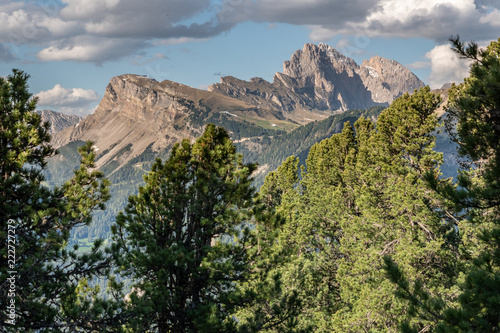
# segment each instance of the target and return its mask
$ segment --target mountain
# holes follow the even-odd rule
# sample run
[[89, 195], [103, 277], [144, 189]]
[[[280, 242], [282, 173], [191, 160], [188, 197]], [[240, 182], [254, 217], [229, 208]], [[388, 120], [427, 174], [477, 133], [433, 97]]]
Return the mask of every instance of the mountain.
[[412, 92], [416, 89], [423, 87], [424, 83], [409, 70], [397, 62], [377, 56], [363, 62], [360, 66], [352, 59], [343, 55], [332, 47], [322, 43], [316, 45], [307, 43], [302, 49], [295, 52], [289, 61], [284, 62], [282, 73], [275, 73], [272, 84], [260, 78], [254, 78], [247, 82], [231, 77], [221, 77], [221, 82], [210, 86], [209, 90], [239, 99], [256, 106], [280, 110], [285, 118], [304, 124], [312, 120], [323, 119], [337, 111], [365, 108], [380, 105], [387, 106], [396, 98], [406, 92]]
[[[203, 125], [209, 122], [225, 123], [238, 134], [238, 126], [245, 125], [244, 131], [251, 135], [261, 135], [278, 130], [271, 126], [275, 123], [285, 126], [286, 122], [280, 113], [270, 110], [262, 110], [237, 99], [193, 88], [167, 80], [159, 82], [143, 76], [127, 74], [112, 78], [105, 91], [104, 96], [95, 112], [77, 124], [53, 135], [52, 144], [57, 148], [74, 141], [93, 141], [98, 154], [97, 166], [102, 167], [113, 162], [118, 168], [144, 152], [149, 148], [156, 152], [169, 147], [185, 138], [193, 138], [201, 134]], [[289, 122], [288, 126], [297, 126]], [[257, 126], [256, 121], [261, 122]]]
[[289, 155], [298, 155], [302, 162], [313, 144], [340, 131], [345, 120], [353, 122], [361, 116], [375, 118], [385, 106], [398, 96], [423, 85], [410, 71], [394, 61], [376, 57], [364, 62], [359, 66], [351, 59], [324, 44], [317, 45], [306, 44], [303, 49], [294, 53], [289, 61], [284, 61], [284, 72], [275, 74], [273, 84], [260, 78], [253, 78], [248, 82], [232, 77], [224, 77], [219, 84], [212, 85], [207, 92], [167, 80], [161, 82], [139, 75], [125, 74], [111, 79], [95, 112], [73, 125], [53, 134], [52, 143], [61, 153], [49, 161], [46, 179], [48, 185], [56, 185], [69, 178], [80, 161], [76, 149], [87, 140], [93, 140], [97, 152], [96, 163], [111, 181], [111, 200], [107, 203], [107, 211], [95, 213], [93, 226], [81, 228], [75, 232], [74, 239], [105, 237], [118, 211], [123, 210], [129, 195], [135, 193], [143, 181], [142, 176], [149, 170], [155, 158], [166, 158], [173, 144], [185, 138], [193, 139], [201, 134], [205, 124], [212, 123], [223, 126], [228, 130], [245, 160], [259, 163], [260, 167], [255, 176], [257, 186], [261, 183], [267, 172], [274, 169]]
[[282, 131], [289, 131], [301, 125], [352, 109], [361, 109], [388, 104], [399, 95], [423, 86], [422, 82], [410, 71], [395, 61], [377, 57], [364, 61], [361, 66], [326, 44], [305, 44], [302, 50], [296, 51], [289, 61], [284, 62], [282, 73], [276, 73], [272, 84], [260, 78], [253, 78], [248, 82], [232, 77], [223, 77], [221, 83], [210, 86], [208, 91], [193, 88], [167, 80], [161, 82], [138, 75], [127, 74], [112, 78], [105, 91], [104, 96], [94, 113], [74, 125], [54, 134], [52, 142], [57, 149], [71, 142], [93, 140], [98, 153], [97, 166], [119, 169], [129, 161], [145, 152], [149, 148], [156, 152], [166, 149], [184, 138], [194, 138], [201, 134], [203, 125], [210, 122], [226, 127], [235, 140], [278, 134]]
[[54, 111], [50, 110], [37, 110], [36, 112], [40, 114], [44, 122], [49, 122], [50, 126], [49, 131], [53, 134], [78, 123], [83, 119], [83, 117], [74, 115], [69, 115]]

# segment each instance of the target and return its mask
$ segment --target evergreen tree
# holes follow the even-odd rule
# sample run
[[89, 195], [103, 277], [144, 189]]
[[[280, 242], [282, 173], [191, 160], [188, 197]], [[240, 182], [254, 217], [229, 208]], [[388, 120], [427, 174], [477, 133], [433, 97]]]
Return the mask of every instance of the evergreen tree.
[[[387, 259], [388, 272], [394, 282], [398, 284], [400, 296], [408, 300], [415, 309], [414, 316], [432, 318], [437, 324], [436, 332], [500, 332], [500, 249], [500, 72], [500, 40], [492, 42], [485, 50], [479, 50], [478, 45], [472, 42], [465, 45], [458, 36], [450, 39], [455, 51], [464, 58], [473, 60], [469, 76], [462, 84], [451, 89], [450, 95], [448, 130], [459, 147], [458, 154], [465, 159], [456, 187], [437, 179], [435, 174], [429, 174], [426, 179], [437, 191], [454, 203], [456, 212], [454, 216], [460, 236], [460, 260], [462, 264], [462, 273], [457, 285], [460, 289], [457, 293], [458, 297], [439, 297], [428, 292], [428, 279], [423, 279], [412, 285], [407, 278], [391, 260]], [[416, 328], [407, 323], [402, 327], [409, 332], [418, 332]]]
[[[431, 276], [435, 293], [449, 293], [454, 279], [455, 247], [441, 236], [451, 231], [442, 226], [446, 207], [421, 179], [425, 171], [437, 168], [441, 159], [440, 155], [432, 151], [434, 140], [432, 133], [438, 125], [433, 112], [440, 100], [427, 87], [411, 95], [407, 94], [398, 99], [387, 109], [383, 111], [376, 124], [362, 117], [352, 126], [345, 122], [342, 132], [322, 141], [311, 148], [299, 181], [298, 160], [291, 156], [274, 172], [269, 173], [260, 191], [261, 200], [275, 212], [277, 222], [263, 224], [262, 237], [258, 247], [262, 262], [272, 263], [273, 277], [287, 288], [273, 289], [270, 276], [264, 273], [252, 282], [267, 293], [269, 303], [277, 306], [265, 310], [255, 305], [247, 310], [249, 323], [257, 317], [252, 313], [263, 314], [260, 318], [280, 318], [277, 314], [295, 313], [294, 320], [284, 320], [280, 325], [265, 327], [267, 332], [302, 331], [326, 332], [369, 331], [395, 331], [406, 316], [408, 306], [393, 295], [395, 288], [385, 276], [382, 268], [384, 255], [391, 254], [413, 281], [420, 276]], [[419, 320], [415, 323], [422, 328], [429, 326], [429, 320]], [[437, 213], [432, 207], [442, 210]]]
[[44, 186], [42, 172], [46, 165], [47, 158], [53, 155], [54, 151], [49, 142], [48, 123], [42, 123], [40, 115], [33, 112], [36, 106], [36, 98], [32, 98], [27, 85], [28, 75], [17, 69], [6, 78], [0, 78], [0, 238], [2, 244], [0, 260], [0, 320], [4, 330], [14, 332], [35, 330], [40, 331], [75, 331], [79, 330], [104, 331], [103, 325], [111, 319], [115, 309], [111, 304], [94, 297], [94, 302], [74, 302], [83, 297], [80, 287], [84, 281], [106, 273], [108, 267], [101, 247], [102, 241], [96, 241], [90, 253], [78, 254], [75, 249], [67, 249], [70, 232], [77, 226], [89, 225], [92, 220], [92, 212], [96, 209], [103, 209], [108, 197], [108, 182], [99, 171], [95, 170], [94, 155], [90, 141], [79, 149], [82, 159], [80, 168], [75, 171], [73, 178], [60, 187], [50, 189]]
[[[353, 200], [340, 207], [346, 211], [340, 218], [339, 224], [342, 230], [341, 249], [343, 256], [339, 265], [338, 276], [342, 300], [345, 304], [344, 309], [335, 315], [338, 331], [396, 331], [409, 310], [406, 304], [394, 296], [395, 287], [385, 276], [383, 269], [385, 255], [391, 255], [411, 281], [424, 277], [428, 278], [433, 294], [451, 294], [456, 270], [454, 266], [456, 253], [454, 244], [447, 241], [444, 236], [454, 230], [450, 227], [443, 227], [447, 208], [437, 195], [433, 193], [422, 179], [422, 175], [428, 170], [436, 170], [441, 160], [441, 155], [432, 151], [435, 139], [431, 133], [438, 127], [434, 111], [440, 100], [425, 87], [411, 95], [406, 94], [393, 102], [390, 107], [382, 112], [375, 126], [364, 120], [359, 120], [355, 125], [358, 140], [354, 167], [346, 168], [342, 178], [347, 188], [351, 188]], [[421, 329], [429, 329], [433, 324], [423, 318], [414, 322]]]
[[303, 270], [297, 268], [298, 259], [294, 248], [287, 246], [284, 240], [288, 234], [286, 230], [287, 217], [296, 210], [291, 202], [296, 198], [296, 189], [298, 182], [298, 159], [292, 155], [275, 171], [270, 172], [266, 177], [253, 208], [254, 213], [253, 226], [254, 238], [248, 253], [251, 272], [248, 279], [239, 283], [237, 287], [247, 301], [237, 309], [235, 315], [239, 321], [238, 332], [300, 332], [306, 330], [300, 318], [303, 308], [302, 299], [299, 295], [304, 288], [296, 276]]
[[116, 224], [112, 228], [115, 256], [121, 274], [133, 279], [133, 289], [127, 297], [127, 307], [131, 314], [128, 328], [140, 332], [218, 332], [234, 330], [236, 322], [230, 317], [234, 307], [242, 301], [234, 285], [248, 274], [248, 259], [245, 243], [250, 239], [250, 233], [243, 223], [247, 220], [254, 194], [250, 176], [256, 165], [242, 163], [242, 156], [236, 153], [236, 148], [223, 128], [208, 124], [203, 135], [192, 144], [186, 139], [173, 147], [170, 156], [164, 162], [158, 158], [145, 178], [146, 185], [139, 188], [139, 194], [130, 197], [125, 212], [118, 215]]
[[462, 190], [455, 191], [451, 197], [459, 209], [468, 210], [467, 222], [462, 224], [471, 224], [479, 241], [480, 254], [474, 258], [472, 267], [468, 270], [461, 288], [462, 294], [458, 297], [460, 308], [446, 310], [444, 319], [446, 330], [453, 331], [500, 331], [500, 127], [500, 40], [492, 42], [484, 51], [478, 51], [477, 44], [471, 43], [465, 48], [457, 36], [452, 42], [457, 52], [463, 56], [476, 60], [471, 67], [471, 75], [452, 95], [451, 114], [457, 121], [457, 130], [459, 145], [459, 154], [470, 159], [474, 164], [470, 171], [460, 174], [458, 185]]

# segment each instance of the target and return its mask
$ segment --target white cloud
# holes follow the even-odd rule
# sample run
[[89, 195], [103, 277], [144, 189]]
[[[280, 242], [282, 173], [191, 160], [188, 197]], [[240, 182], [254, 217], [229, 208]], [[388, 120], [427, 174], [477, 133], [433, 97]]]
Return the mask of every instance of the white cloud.
[[61, 16], [66, 19], [73, 20], [81, 20], [90, 17], [103, 14], [103, 12], [115, 9], [115, 7], [119, 4], [120, 0], [87, 0], [83, 1], [79, 0], [62, 0], [66, 5], [61, 11]]
[[481, 17], [480, 19], [480, 23], [487, 24], [489, 24], [496, 27], [500, 27], [500, 10], [496, 9], [494, 9], [494, 10], [486, 15]]
[[[342, 0], [258, 0], [256, 1], [245, 1], [245, 6], [244, 10], [252, 15], [252, 19], [258, 21], [281, 22], [299, 25], [328, 25], [334, 22], [339, 22], [340, 25], [350, 21], [357, 21], [362, 20], [370, 13], [380, 0], [352, 0], [348, 1]], [[241, 7], [236, 9], [241, 11]]]
[[353, 1], [337, 0], [312, 0], [306, 1], [268, 0], [245, 1], [248, 19], [269, 22], [282, 22], [292, 24], [309, 26], [311, 30], [310, 37], [313, 41], [325, 41], [339, 35], [350, 36], [362, 36], [367, 39], [378, 36], [407, 38], [420, 37], [432, 39], [441, 43], [447, 40], [450, 36], [458, 33], [465, 39], [490, 39], [497, 38], [498, 30], [492, 29], [498, 24], [497, 10], [484, 17], [483, 6], [477, 6], [473, 0], [357, 0]]
[[439, 88], [446, 83], [456, 83], [458, 84], [462, 82], [464, 78], [469, 76], [470, 62], [459, 58], [455, 52], [450, 48], [449, 44], [443, 44], [435, 47], [425, 55], [430, 60], [431, 66], [431, 73], [429, 79], [429, 84], [431, 88]]
[[[377, 36], [412, 38], [417, 37], [432, 39], [440, 43], [445, 42], [450, 36], [459, 33], [464, 40], [474, 39], [489, 40], [497, 38], [500, 19], [498, 0], [297, 0], [152, 0], [145, 1], [129, 0], [63, 0], [48, 3], [35, 1], [0, 1], [0, 43], [10, 43], [15, 46], [25, 45], [36, 46], [42, 49], [37, 55], [41, 61], [66, 60], [101, 63], [138, 54], [145, 49], [158, 44], [169, 45], [204, 40], [229, 30], [237, 24], [248, 21], [275, 23], [284, 23], [309, 27], [312, 41], [328, 41], [334, 36], [350, 37], [357, 36], [360, 43]], [[358, 49], [362, 48], [354, 41], [352, 45]]]
[[[447, 40], [452, 34], [459, 33], [465, 33], [469, 30], [474, 30], [470, 23], [477, 22], [480, 15], [475, 6], [473, 0], [409, 0], [403, 1], [393, 0], [389, 0], [382, 3], [378, 10], [369, 15], [363, 25], [367, 29], [374, 29], [381, 35], [388, 36], [411, 37], [424, 37], [440, 41]], [[478, 29], [487, 29], [487, 26], [477, 27]]]
[[63, 0], [68, 5], [61, 10], [62, 19], [76, 20], [85, 24], [86, 33], [104, 37], [128, 37], [157, 38], [184, 37], [197, 37], [210, 33], [211, 23], [207, 22], [199, 24], [194, 23], [189, 25], [182, 24], [182, 20], [194, 17], [210, 7], [210, 0], [151, 0], [139, 2], [135, 0]]
[[41, 61], [68, 60], [94, 62], [98, 64], [136, 54], [151, 45], [152, 40], [163, 39], [165, 44], [172, 44], [200, 40], [216, 35], [232, 27], [226, 23], [220, 24], [215, 14], [210, 17], [196, 18], [201, 14], [210, 10], [212, 5], [210, 0], [152, 0], [141, 2], [134, 0], [62, 0], [62, 4], [55, 2], [49, 6], [43, 3], [29, 2], [6, 3], [0, 0], [0, 43], [11, 43], [18, 46], [22, 45], [41, 46], [42, 50], [37, 55]]
[[146, 46], [146, 43], [132, 39], [113, 39], [91, 38], [76, 38], [59, 43], [56, 43], [38, 52], [37, 57], [43, 61], [61, 61], [66, 60], [95, 62], [99, 64], [110, 60], [114, 60], [129, 54], [133, 53]]
[[52, 89], [46, 91], [42, 91], [35, 95], [38, 97], [38, 105], [51, 108], [62, 108], [69, 109], [73, 108], [82, 109], [90, 109], [89, 105], [98, 101], [99, 101], [100, 97], [94, 90], [78, 88], [74, 88], [70, 89], [62, 87], [60, 84], [56, 84]]

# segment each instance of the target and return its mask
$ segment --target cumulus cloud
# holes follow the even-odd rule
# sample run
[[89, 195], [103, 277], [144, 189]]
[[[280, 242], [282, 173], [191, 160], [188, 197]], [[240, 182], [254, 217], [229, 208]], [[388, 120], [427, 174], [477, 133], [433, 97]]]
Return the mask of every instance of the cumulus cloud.
[[258, 0], [254, 2], [249, 2], [252, 8], [246, 12], [251, 12], [253, 16], [252, 19], [263, 21], [277, 22], [281, 22], [299, 25], [328, 25], [337, 22], [341, 25], [347, 22], [364, 20], [377, 5], [380, 0], [353, 0], [349, 1], [339, 0]]
[[496, 9], [493, 10], [493, 11], [485, 15], [480, 18], [480, 23], [487, 24], [489, 24], [496, 27], [500, 27], [500, 10]]
[[74, 88], [70, 89], [62, 87], [60, 84], [56, 84], [52, 89], [46, 91], [42, 91], [35, 95], [38, 97], [38, 106], [53, 109], [57, 109], [65, 113], [74, 114], [81, 114], [88, 113], [88, 111], [92, 109], [93, 105], [99, 101], [100, 97], [94, 90], [78, 88]]
[[237, 24], [248, 21], [266, 22], [272, 25], [278, 22], [309, 27], [312, 41], [326, 41], [335, 36], [351, 37], [356, 36], [363, 42], [377, 36], [412, 38], [423, 37], [443, 43], [453, 34], [460, 34], [464, 40], [497, 38], [500, 15], [498, 0], [272, 0], [150, 0], [140, 2], [136, 0], [62, 0], [58, 2], [10, 1], [0, 0], [0, 43], [10, 43], [14, 45], [35, 45], [43, 49], [36, 55], [43, 61], [69, 60], [101, 63], [138, 54], [148, 47], [161, 44], [169, 45], [207, 39], [229, 30]]
[[61, 0], [62, 4], [55, 2], [49, 6], [34, 2], [21, 2], [11, 3], [0, 0], [0, 43], [11, 43], [17, 45], [41, 46], [42, 50], [37, 55], [41, 61], [69, 60], [101, 63], [133, 55], [152, 45], [155, 40], [160, 39], [166, 44], [200, 40], [214, 36], [231, 28], [231, 24], [221, 22], [213, 12], [212, 17], [197, 20], [197, 16], [214, 8], [209, 0], [151, 0], [144, 2], [133, 0]]
[[133, 39], [108, 38], [106, 39], [94, 37], [79, 37], [72, 39], [54, 43], [48, 47], [39, 51], [37, 55], [40, 60], [47, 61], [54, 61], [71, 60], [84, 62], [87, 61], [101, 64], [106, 61], [115, 60], [132, 53], [146, 46], [146, 42]]
[[[353, 1], [335, 0], [258, 0], [246, 2], [246, 11], [253, 21], [280, 22], [292, 24], [309, 26], [311, 30], [310, 38], [315, 41], [328, 40], [337, 35], [362, 36], [369, 38], [378, 36], [411, 38], [412, 37], [422, 37], [435, 40], [442, 43], [448, 39], [450, 35], [458, 33], [465, 39], [473, 39], [480, 35], [482, 39], [491, 39], [496, 38], [497, 30], [492, 29], [498, 22], [496, 12], [491, 13], [491, 3], [499, 4], [497, 0], [477, 0], [483, 3], [479, 5], [472, 0], [357, 0]], [[487, 15], [483, 8], [490, 8]]]
[[446, 83], [461, 83], [465, 77], [469, 76], [470, 62], [459, 58], [456, 53], [452, 50], [448, 44], [443, 45], [438, 45], [426, 54], [426, 58], [430, 59], [431, 69], [431, 73], [429, 79], [429, 84], [431, 88], [439, 88]]

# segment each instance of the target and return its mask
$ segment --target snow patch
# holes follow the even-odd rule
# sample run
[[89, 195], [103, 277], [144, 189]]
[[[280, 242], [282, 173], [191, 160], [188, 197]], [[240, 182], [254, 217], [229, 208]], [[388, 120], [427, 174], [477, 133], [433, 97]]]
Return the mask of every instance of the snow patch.
[[220, 111], [221, 114], [226, 114], [231, 116], [238, 117], [236, 114], [231, 113], [227, 111]]
[[367, 66], [364, 67], [367, 68], [369, 72], [369, 75], [375, 78], [379, 77], [378, 73], [376, 71], [373, 67]]

